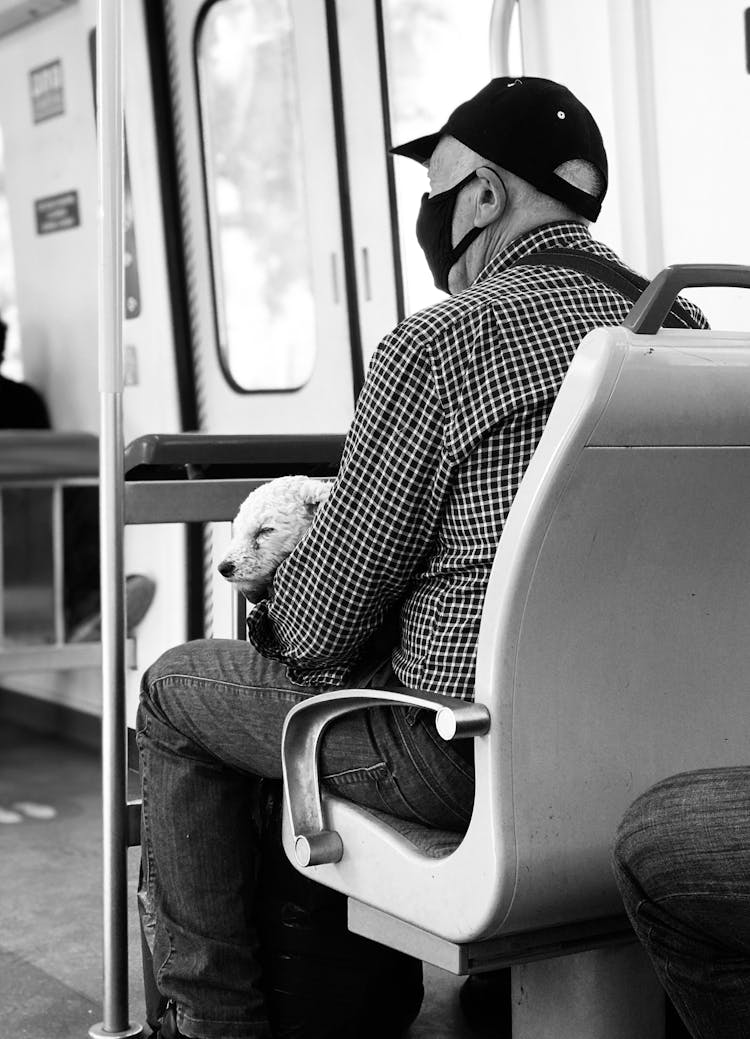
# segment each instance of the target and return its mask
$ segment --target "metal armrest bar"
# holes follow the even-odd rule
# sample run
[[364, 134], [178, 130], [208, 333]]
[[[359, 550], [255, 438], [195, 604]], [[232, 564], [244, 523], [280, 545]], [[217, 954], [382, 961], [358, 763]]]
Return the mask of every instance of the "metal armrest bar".
[[243, 435], [182, 433], [184, 434], [150, 434], [139, 438], [130, 443], [125, 450], [125, 472], [140, 466], [248, 465], [248, 475], [252, 475], [252, 466], [273, 463], [292, 467], [313, 464], [336, 470], [343, 449], [344, 437], [340, 434], [302, 435]]
[[423, 708], [434, 712], [437, 731], [446, 740], [484, 735], [490, 728], [490, 714], [485, 706], [446, 696], [411, 690], [393, 691], [345, 689], [315, 695], [297, 705], [286, 718], [282, 735], [282, 762], [285, 797], [295, 839], [295, 857], [303, 867], [341, 861], [344, 846], [338, 833], [325, 828], [321, 799], [318, 766], [318, 749], [325, 729], [334, 719], [356, 710], [387, 705]]

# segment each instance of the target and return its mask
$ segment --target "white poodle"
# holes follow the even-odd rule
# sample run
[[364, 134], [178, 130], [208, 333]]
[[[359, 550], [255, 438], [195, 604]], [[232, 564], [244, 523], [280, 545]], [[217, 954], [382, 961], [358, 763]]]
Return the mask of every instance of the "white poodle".
[[269, 481], [252, 492], [242, 504], [233, 524], [232, 539], [228, 552], [218, 567], [220, 574], [239, 589], [248, 601], [257, 602], [266, 597], [278, 565], [287, 557], [309, 528], [318, 505], [328, 498], [332, 484], [304, 476], [286, 476]]

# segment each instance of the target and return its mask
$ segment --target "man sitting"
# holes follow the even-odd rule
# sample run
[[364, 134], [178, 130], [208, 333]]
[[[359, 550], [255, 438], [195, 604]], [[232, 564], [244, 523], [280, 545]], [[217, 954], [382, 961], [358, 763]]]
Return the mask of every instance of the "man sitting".
[[[223, 640], [193, 642], [166, 652], [145, 674], [137, 727], [143, 768], [143, 901], [154, 923], [154, 971], [160, 991], [171, 1001], [161, 1036], [256, 1039], [273, 1035], [264, 1002], [255, 922], [256, 856], [248, 825], [257, 777], [281, 776], [280, 744], [283, 721], [294, 704], [320, 690], [346, 686], [392, 688], [406, 686], [471, 700], [479, 624], [488, 578], [507, 514], [576, 348], [591, 328], [621, 323], [632, 302], [586, 273], [517, 263], [561, 247], [615, 263], [614, 253], [591, 238], [587, 224], [597, 218], [607, 185], [607, 162], [601, 136], [589, 111], [565, 88], [548, 80], [498, 78], [457, 109], [439, 131], [394, 150], [425, 165], [431, 189], [422, 199], [416, 231], [437, 284], [450, 298], [403, 320], [374, 353], [331, 495], [319, 508], [308, 534], [277, 571], [270, 598], [252, 611], [248, 643]], [[424, 711], [383, 707], [347, 716], [331, 725], [323, 744], [319, 769], [326, 785], [343, 797], [429, 826], [460, 831], [467, 826], [473, 803], [472, 747], [442, 742]], [[385, 657], [370, 654], [371, 641], [394, 608], [399, 618], [397, 640]]]

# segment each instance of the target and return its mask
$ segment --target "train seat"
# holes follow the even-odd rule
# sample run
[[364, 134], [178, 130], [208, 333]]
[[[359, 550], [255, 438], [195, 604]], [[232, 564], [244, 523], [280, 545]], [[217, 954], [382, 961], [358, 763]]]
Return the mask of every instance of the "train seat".
[[[736, 333], [661, 330], [653, 326], [652, 298], [621, 328], [594, 330], [579, 347], [508, 517], [490, 577], [479, 638], [474, 704], [411, 691], [342, 690], [312, 697], [289, 713], [284, 736], [285, 806], [283, 842], [297, 869], [348, 896], [350, 929], [462, 975], [513, 964], [514, 1039], [660, 1036], [663, 1028], [663, 1001], [650, 968], [627, 927], [610, 868], [610, 848], [617, 824], [628, 803], [661, 776], [696, 768], [746, 761], [750, 535], [746, 519], [746, 489], [750, 484], [750, 336]], [[358, 807], [318, 789], [316, 748], [327, 723], [344, 712], [386, 702], [416, 705], [433, 711], [443, 738], [473, 738], [477, 788], [473, 813], [465, 835], [436, 833]]]

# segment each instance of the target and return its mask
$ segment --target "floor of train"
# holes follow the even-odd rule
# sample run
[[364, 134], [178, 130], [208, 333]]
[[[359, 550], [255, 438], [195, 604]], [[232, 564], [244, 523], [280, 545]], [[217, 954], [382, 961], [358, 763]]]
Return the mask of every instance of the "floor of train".
[[[54, 739], [6, 722], [0, 728], [0, 971], [0, 1034], [11, 1039], [85, 1039], [89, 1026], [101, 1020], [101, 812], [99, 755], [84, 747]], [[461, 980], [434, 968], [425, 968], [426, 994], [421, 1014], [408, 1033], [409, 1039], [472, 1039], [474, 1034], [463, 1021], [457, 1003]], [[129, 851], [129, 930], [131, 1006], [134, 1018], [143, 1021], [143, 999], [135, 893], [139, 850]]]

